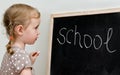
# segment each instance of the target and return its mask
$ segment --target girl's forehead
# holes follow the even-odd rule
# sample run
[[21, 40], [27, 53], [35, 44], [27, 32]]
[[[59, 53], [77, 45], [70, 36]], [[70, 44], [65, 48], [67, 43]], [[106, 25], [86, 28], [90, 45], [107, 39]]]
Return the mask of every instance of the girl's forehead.
[[40, 18], [31, 18], [31, 20], [30, 24], [32, 25], [36, 25], [40, 24]]

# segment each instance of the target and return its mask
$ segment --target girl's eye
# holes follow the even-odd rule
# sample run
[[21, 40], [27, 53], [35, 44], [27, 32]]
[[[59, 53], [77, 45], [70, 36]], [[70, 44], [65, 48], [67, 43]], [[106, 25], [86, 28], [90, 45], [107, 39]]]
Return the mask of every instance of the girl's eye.
[[38, 27], [35, 27], [36, 30]]
[[38, 25], [34, 28], [37, 29], [38, 29], [39, 25]]

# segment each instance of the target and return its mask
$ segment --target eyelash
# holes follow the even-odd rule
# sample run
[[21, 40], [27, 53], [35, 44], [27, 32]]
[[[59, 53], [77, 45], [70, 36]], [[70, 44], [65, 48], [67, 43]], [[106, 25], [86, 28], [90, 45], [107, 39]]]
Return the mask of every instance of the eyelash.
[[38, 29], [39, 26], [36, 26], [35, 29]]

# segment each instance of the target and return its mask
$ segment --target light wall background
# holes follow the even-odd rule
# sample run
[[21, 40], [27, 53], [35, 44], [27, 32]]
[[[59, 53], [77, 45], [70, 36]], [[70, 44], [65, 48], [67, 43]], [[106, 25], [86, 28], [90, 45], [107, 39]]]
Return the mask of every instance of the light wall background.
[[3, 55], [6, 50], [5, 45], [7, 44], [8, 40], [6, 36], [5, 30], [3, 26], [2, 25], [2, 19], [4, 11], [11, 5], [15, 3], [25, 3], [35, 7], [41, 12], [41, 22], [39, 30], [40, 30], [40, 34], [39, 38], [35, 44], [30, 46], [27, 45], [26, 50], [29, 52], [36, 50], [40, 50], [40, 55], [36, 61], [34, 65], [35, 73], [37, 75], [46, 75], [47, 73], [48, 58], [50, 57], [48, 57], [49, 47], [48, 49], [49, 45], [49, 37], [50, 31], [49, 33], [50, 29], [50, 21], [51, 17], [50, 19], [51, 14], [57, 13], [76, 12], [86, 11], [106, 9], [116, 8], [120, 8], [120, 0], [4, 0], [0, 2], [0, 63], [1, 63]]

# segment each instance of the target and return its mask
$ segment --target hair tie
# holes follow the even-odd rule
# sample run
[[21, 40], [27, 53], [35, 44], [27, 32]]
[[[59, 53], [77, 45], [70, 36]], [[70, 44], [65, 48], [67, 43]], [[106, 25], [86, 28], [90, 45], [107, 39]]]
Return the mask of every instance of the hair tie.
[[9, 39], [10, 41], [14, 40], [13, 36], [10, 36]]

